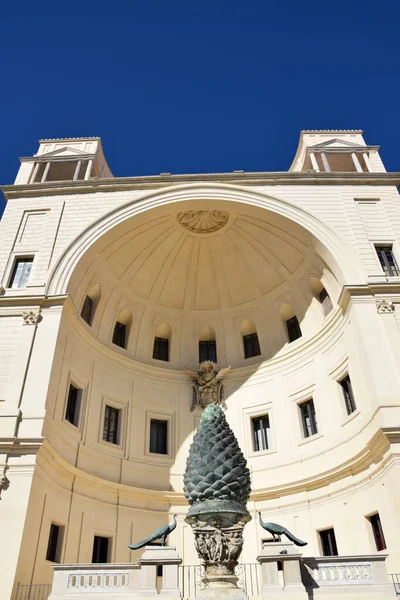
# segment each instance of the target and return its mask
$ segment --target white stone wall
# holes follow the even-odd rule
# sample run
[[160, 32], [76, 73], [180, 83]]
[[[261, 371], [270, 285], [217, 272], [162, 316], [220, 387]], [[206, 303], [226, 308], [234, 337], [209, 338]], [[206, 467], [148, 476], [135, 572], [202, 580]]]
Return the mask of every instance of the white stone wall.
[[[183, 331], [179, 360], [165, 368], [148, 360], [149, 354], [116, 349], [110, 342], [113, 320], [126, 298], [115, 298], [112, 310], [102, 305], [92, 329], [84, 325], [77, 315], [87, 287], [95, 282], [90, 252], [82, 252], [82, 260], [74, 274], [72, 298], [43, 298], [50, 272], [70, 244], [99, 219], [122, 206], [141, 201], [152, 207], [151, 190], [97, 191], [11, 198], [0, 225], [0, 275], [6, 289], [16, 256], [36, 255], [27, 290], [8, 290], [0, 299], [0, 420], [3, 439], [18, 436], [37, 445], [21, 459], [8, 448], [4, 453], [1, 464], [14, 466], [9, 471], [10, 487], [1, 492], [2, 506], [13, 537], [13, 552], [4, 551], [1, 561], [8, 574], [8, 589], [14, 581], [44, 583], [51, 580], [52, 570], [45, 557], [51, 521], [65, 526], [61, 561], [66, 562], [90, 562], [94, 535], [112, 536], [111, 560], [122, 562], [137, 558], [126, 546], [163, 523], [175, 509], [179, 515], [179, 526], [171, 538], [187, 565], [196, 562], [190, 529], [182, 520], [187, 509], [182, 494], [182, 479], [187, 453], [200, 413], [190, 413], [191, 387], [182, 370], [196, 345], [191, 328]], [[310, 542], [306, 554], [320, 554], [318, 530], [334, 526], [340, 554], [374, 552], [374, 543], [366, 516], [379, 511], [389, 551], [389, 571], [399, 571], [399, 533], [397, 497], [400, 490], [396, 438], [389, 433], [399, 423], [400, 373], [397, 357], [400, 349], [400, 301], [396, 288], [376, 287], [385, 283], [373, 243], [392, 243], [399, 260], [400, 214], [395, 186], [350, 185], [291, 185], [248, 186], [247, 191], [262, 194], [311, 212], [321, 232], [331, 229], [360, 272], [359, 281], [341, 280], [326, 267], [327, 286], [335, 304], [332, 314], [324, 320], [310, 292], [304, 325], [306, 336], [299, 342], [276, 350], [267, 338], [280, 335], [272, 320], [260, 328], [260, 341], [271, 348], [267, 361], [246, 366], [238, 360], [227, 380], [227, 417], [250, 464], [254, 491], [249, 507], [254, 517], [259, 509], [267, 519], [281, 523]], [[170, 443], [168, 456], [152, 456], [148, 450], [148, 429], [151, 416], [169, 419]], [[269, 412], [272, 429], [271, 450], [254, 453], [251, 437], [251, 417]], [[122, 410], [122, 435], [118, 446], [103, 441], [101, 433], [105, 402]], [[314, 397], [319, 433], [310, 439], [303, 440], [297, 402]], [[83, 389], [80, 426], [74, 427], [64, 419], [69, 382]], [[253, 563], [265, 536], [254, 518], [247, 528], [243, 561]], [[347, 418], [338, 380], [349, 371], [358, 410]], [[233, 349], [241, 340], [228, 318], [219, 322], [226, 348]], [[371, 284], [351, 298], [343, 294], [339, 308], [340, 284]], [[382, 298], [395, 303], [387, 314], [377, 314], [376, 300]], [[27, 325], [22, 313], [41, 309], [41, 321]], [[322, 272], [325, 241], [322, 232], [313, 249], [321, 251], [318, 266]], [[139, 333], [151, 340], [154, 332], [149, 320]], [[112, 290], [112, 280], [104, 280], [104, 300]], [[15, 474], [17, 469], [24, 482], [20, 493]], [[309, 278], [313, 258], [303, 272]], [[21, 498], [15, 518], [15, 496]], [[235, 359], [234, 350], [222, 356]], [[224, 187], [213, 186], [213, 195]], [[22, 538], [20, 557], [16, 558]]]

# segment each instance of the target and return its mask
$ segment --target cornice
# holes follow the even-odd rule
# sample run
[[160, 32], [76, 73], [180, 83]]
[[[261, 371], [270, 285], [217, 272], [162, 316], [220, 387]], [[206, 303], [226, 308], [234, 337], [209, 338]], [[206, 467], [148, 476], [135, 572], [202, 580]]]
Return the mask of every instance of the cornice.
[[[368, 471], [367, 478], [371, 479], [370, 465], [378, 465], [380, 469], [385, 468], [395, 458], [393, 454], [384, 457], [391, 445], [400, 442], [400, 427], [379, 428], [360, 453], [336, 467], [318, 475], [278, 486], [252, 491], [249, 501], [255, 503], [319, 489], [328, 486], [334, 482], [351, 477], [363, 471]], [[61, 474], [74, 481], [74, 487], [78, 484], [82, 484], [82, 489], [90, 488], [95, 496], [97, 492], [107, 492], [114, 491], [119, 497], [120, 505], [122, 497], [142, 501], [161, 502], [166, 501], [172, 506], [187, 506], [187, 501], [183, 493], [164, 490], [141, 488], [113, 481], [105, 480], [77, 468], [62, 458], [48, 440], [44, 440], [39, 454], [37, 464], [46, 476], [46, 467], [44, 463], [51, 464]], [[351, 487], [355, 486], [352, 482]]]
[[44, 438], [14, 438], [0, 438], [0, 453], [9, 455], [7, 456], [26, 454], [37, 454], [43, 444]]
[[51, 296], [48, 297], [40, 295], [36, 296], [24, 296], [18, 295], [14, 296], [4, 295], [0, 297], [0, 314], [8, 316], [16, 315], [17, 316], [22, 315], [22, 313], [26, 308], [34, 306], [36, 308], [47, 308], [55, 306], [62, 306], [69, 296], [65, 295]]
[[6, 199], [21, 197], [99, 192], [112, 191], [155, 189], [179, 184], [192, 183], [213, 182], [226, 183], [236, 185], [252, 185], [256, 186], [271, 185], [393, 185], [400, 186], [400, 172], [366, 173], [351, 172], [347, 173], [339, 172], [299, 172], [295, 171], [281, 172], [240, 172], [229, 173], [189, 174], [164, 174], [149, 176], [144, 176], [67, 181], [11, 185], [2, 186], [1, 189]]

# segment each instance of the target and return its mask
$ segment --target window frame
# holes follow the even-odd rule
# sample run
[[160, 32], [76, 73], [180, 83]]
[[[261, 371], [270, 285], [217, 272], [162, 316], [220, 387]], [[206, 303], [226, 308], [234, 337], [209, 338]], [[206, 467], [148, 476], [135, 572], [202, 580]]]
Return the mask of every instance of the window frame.
[[[110, 564], [112, 561], [112, 540], [113, 540], [112, 536], [106, 535], [102, 535], [94, 533], [93, 538], [92, 555], [92, 559], [91, 564]], [[96, 538], [101, 539], [106, 539], [107, 541], [107, 559], [105, 563], [103, 562], [94, 562], [93, 559], [95, 542]]]
[[[66, 426], [70, 428], [70, 434], [73, 435], [80, 436], [84, 420], [84, 416], [86, 401], [86, 384], [75, 376], [76, 375], [70, 372], [68, 376], [66, 388], [65, 388], [63, 409], [62, 418], [62, 422], [66, 424]], [[66, 419], [69, 391], [71, 385], [78, 389], [80, 392], [80, 396], [79, 417], [77, 425], [73, 425], [71, 422]]]
[[[173, 412], [169, 413], [146, 411], [145, 422], [146, 420], [146, 426], [144, 440], [144, 455], [150, 459], [157, 463], [171, 463], [175, 456], [176, 445], [175, 442], [175, 413]], [[167, 454], [161, 454], [150, 452], [150, 436], [151, 420], [156, 420], [167, 421]]]
[[[59, 523], [51, 520], [49, 530], [47, 546], [46, 547], [46, 553], [45, 560], [54, 564], [60, 564], [61, 562], [62, 553], [64, 537], [65, 525]], [[49, 556], [50, 545], [51, 539], [51, 532], [53, 527], [57, 527], [58, 529], [56, 545], [54, 552], [54, 559]]]
[[[319, 537], [319, 543], [323, 556], [327, 557], [334, 556], [339, 556], [337, 545], [336, 537], [334, 527], [332, 526], [318, 531]], [[333, 541], [331, 538], [324, 540], [323, 535], [329, 533], [332, 532], [333, 536]], [[326, 543], [331, 550], [332, 548], [333, 552], [325, 553]]]
[[[92, 297], [88, 294], [86, 294], [80, 310], [80, 318], [90, 327], [92, 327], [94, 315], [95, 307], [95, 302]], [[89, 320], [87, 320], [84, 315], [83, 317], [83, 312], [86, 306], [86, 302], [89, 298], [90, 302], [90, 307]]]
[[[126, 436], [126, 431], [128, 419], [128, 402], [123, 400], [117, 399], [107, 396], [103, 396], [99, 424], [98, 443], [107, 449], [107, 453], [115, 454], [117, 456], [121, 456], [124, 452]], [[105, 406], [109, 406], [120, 411], [119, 418], [119, 426], [118, 443], [109, 442], [103, 439], [103, 433], [105, 414]]]
[[[287, 334], [289, 342], [287, 343], [292, 343], [299, 339], [303, 336], [299, 321], [298, 320], [297, 315], [295, 315], [286, 320], [286, 326]], [[296, 323], [296, 327], [298, 328], [298, 332], [301, 334], [293, 338], [291, 334], [291, 330], [293, 334], [293, 330], [290, 324], [290, 326], [289, 327], [290, 322]]]
[[[358, 410], [356, 405], [352, 383], [348, 371], [345, 375], [340, 378], [337, 382], [341, 388], [344, 406], [346, 413], [346, 418], [350, 417]], [[343, 385], [346, 380], [348, 380], [349, 386], [345, 391], [344, 385]], [[353, 407], [349, 413], [349, 404]], [[349, 403], [348, 402], [346, 395], [346, 390], [349, 398]]]
[[[373, 242], [375, 252], [381, 271], [386, 278], [399, 277], [400, 275], [400, 270], [397, 262], [396, 255], [394, 251], [394, 242], [381, 243], [379, 242]], [[390, 249], [393, 265], [391, 265], [387, 259], [386, 253], [382, 254], [385, 249]], [[393, 267], [395, 273], [391, 272]], [[387, 273], [385, 270], [385, 266], [388, 271]], [[377, 251], [379, 247], [380, 251]]]
[[[206, 361], [211, 361], [215, 363], [217, 363], [217, 346], [215, 338], [214, 340], [199, 340], [198, 342], [199, 360], [199, 364]], [[201, 353], [202, 355], [201, 346], [204, 345], [208, 348], [207, 349], [205, 355], [206, 356], [202, 358]], [[209, 353], [208, 345], [209, 345], [212, 344], [213, 346], [213, 352]]]
[[[323, 312], [324, 318], [328, 316], [331, 313], [333, 309], [333, 305], [332, 300], [328, 292], [325, 287], [324, 285], [318, 295], [318, 300], [321, 306]], [[325, 296], [321, 301], [321, 295], [322, 295], [325, 294]]]
[[[69, 380], [67, 391], [64, 415], [63, 419], [75, 428], [78, 429], [80, 428], [81, 419], [83, 403], [83, 390], [80, 386], [76, 385], [73, 381]], [[71, 388], [74, 388], [77, 392], [77, 396], [75, 405], [74, 410], [74, 422], [67, 418], [70, 396]]]
[[[151, 417], [150, 420], [150, 425], [149, 448], [149, 453], [154, 455], [168, 456], [169, 440], [169, 423], [167, 419], [163, 419]], [[151, 450], [152, 434], [152, 423], [161, 423], [165, 424], [165, 452], [159, 452]]]
[[[261, 347], [259, 339], [258, 332], [256, 331], [250, 334], [242, 335], [243, 351], [245, 360], [256, 357], [261, 356]], [[258, 353], [247, 354], [246, 349], [247, 345], [246, 344], [246, 340], [251, 341], [251, 347], [253, 352], [254, 348], [255, 345], [254, 342], [256, 339], [256, 350], [258, 347]]]
[[[274, 422], [274, 415], [272, 409], [272, 399], [267, 397], [258, 403], [243, 409], [246, 425], [244, 429], [245, 437], [245, 443], [247, 451], [247, 456], [255, 459], [277, 452], [276, 445]], [[270, 428], [269, 431], [269, 449], [257, 451], [254, 449], [253, 428], [252, 419], [268, 416]]]
[[[7, 289], [12, 290], [22, 290], [27, 288], [28, 286], [34, 264], [35, 254], [22, 253], [14, 255], [13, 259], [7, 280]], [[28, 277], [24, 285], [13, 286], [12, 284], [17, 271], [19, 262], [24, 262], [24, 260], [26, 264], [32, 264], [29, 272]]]
[[[105, 442], [110, 443], [116, 446], [120, 446], [120, 439], [121, 417], [121, 409], [107, 403], [106, 402], [104, 409], [103, 419], [102, 436], [102, 440]], [[115, 431], [111, 432], [111, 428], [110, 424], [112, 422], [110, 418], [113, 414], [117, 416], [115, 420], [116, 424], [115, 427]], [[110, 437], [104, 437], [106, 426], [106, 420], [108, 417], [108, 424], [107, 435]], [[108, 410], [113, 413], [107, 417]], [[113, 439], [109, 439], [112, 435]]]
[[[387, 545], [383, 529], [382, 522], [380, 517], [379, 510], [366, 517], [369, 522], [370, 528], [372, 535], [373, 540], [375, 544], [376, 550], [377, 552], [381, 552], [387, 549]], [[374, 525], [371, 519], [375, 517], [379, 518], [378, 519], [378, 529], [380, 530], [377, 535]], [[379, 548], [378, 540], [378, 536], [380, 536], [383, 544], [382, 548]]]
[[[253, 452], [258, 454], [261, 452], [268, 452], [271, 448], [272, 443], [271, 442], [271, 424], [269, 412], [264, 413], [264, 414], [251, 417], [252, 438], [253, 442]], [[268, 422], [268, 427], [266, 428], [266, 432], [264, 436], [263, 436], [266, 442], [266, 448], [256, 448], [256, 432], [254, 426], [255, 421], [261, 421], [265, 420], [266, 418]]]
[[[316, 417], [316, 410], [314, 398], [315, 397], [311, 396], [298, 402], [298, 408], [300, 416], [300, 423], [302, 434], [302, 438], [306, 440], [313, 438], [321, 432], [319, 432], [318, 423]], [[316, 430], [308, 435], [306, 433], [306, 425], [303, 413], [302, 407], [307, 404], [312, 404], [314, 410], [313, 413], [314, 424]]]
[[[117, 346], [120, 348], [126, 349], [127, 347], [128, 328], [126, 324], [116, 320], [114, 324], [114, 327], [112, 337], [112, 344]], [[122, 329], [123, 327], [123, 344], [118, 343], [117, 339], [119, 334]], [[117, 329], [117, 326], [121, 326], [119, 328], [119, 332], [116, 336]]]
[[[154, 336], [153, 338], [153, 342], [152, 359], [155, 360], [163, 362], [170, 362], [170, 339], [168, 338], [162, 338], [158, 336]], [[167, 345], [167, 357], [166, 359], [155, 356], [156, 341], [157, 341], [159, 345], [161, 341], [165, 342], [166, 341], [167, 342], [166, 347]]]

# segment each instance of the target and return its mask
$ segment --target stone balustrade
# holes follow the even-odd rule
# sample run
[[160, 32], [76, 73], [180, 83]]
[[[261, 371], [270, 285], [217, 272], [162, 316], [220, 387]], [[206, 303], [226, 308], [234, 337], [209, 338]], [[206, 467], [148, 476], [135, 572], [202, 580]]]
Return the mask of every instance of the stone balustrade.
[[[269, 600], [275, 600], [283, 595], [290, 596], [291, 600], [307, 600], [321, 596], [326, 600], [334, 600], [338, 594], [347, 600], [359, 600], [361, 595], [369, 594], [372, 600], [385, 600], [396, 596], [393, 584], [387, 573], [385, 564], [386, 554], [355, 556], [315, 557], [302, 557], [300, 550], [291, 543], [265, 543], [258, 560], [261, 576], [259, 581], [256, 569], [252, 575], [252, 586], [246, 579], [246, 570], [242, 564], [243, 591], [254, 600], [264, 597]], [[131, 600], [156, 598], [161, 595], [168, 596], [173, 600], [198, 597], [207, 598], [207, 587], [201, 586], [202, 574], [201, 568], [193, 565], [182, 569], [200, 570], [193, 573], [184, 573], [186, 582], [195, 574], [194, 585], [179, 585], [178, 569], [181, 561], [174, 547], [163, 547], [147, 546], [138, 564], [102, 564], [54, 565], [54, 580], [50, 600]], [[157, 576], [157, 570], [162, 565], [162, 576]]]

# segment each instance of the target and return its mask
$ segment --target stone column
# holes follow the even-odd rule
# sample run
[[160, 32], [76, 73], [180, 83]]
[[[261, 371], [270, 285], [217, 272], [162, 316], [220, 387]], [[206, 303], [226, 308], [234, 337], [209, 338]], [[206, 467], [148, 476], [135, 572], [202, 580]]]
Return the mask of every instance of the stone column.
[[356, 154], [356, 153], [353, 152], [351, 155], [353, 160], [353, 162], [356, 168], [357, 172], [363, 172], [362, 166], [361, 165]]
[[84, 179], [86, 180], [90, 178], [91, 176], [93, 164], [93, 159], [90, 159], [88, 162], [88, 164], [85, 173]]
[[40, 164], [39, 162], [36, 162], [34, 166], [34, 168], [31, 176], [30, 179], [29, 183], [34, 183], [35, 181]]
[[44, 183], [46, 181], [51, 164], [51, 162], [47, 162], [46, 165], [43, 175], [41, 179], [41, 183]]
[[314, 153], [310, 152], [310, 157], [313, 168], [315, 171], [320, 172], [320, 170]]
[[82, 162], [83, 161], [79, 160], [76, 167], [73, 178], [73, 181], [79, 180], [78, 179], [80, 172], [82, 164]]
[[369, 156], [367, 153], [363, 153], [363, 157], [366, 165], [369, 172], [373, 172], [373, 169], [370, 161]]
[[325, 153], [322, 152], [321, 155], [322, 161], [326, 172], [331, 172], [331, 167], [330, 169], [329, 163], [325, 154]]

